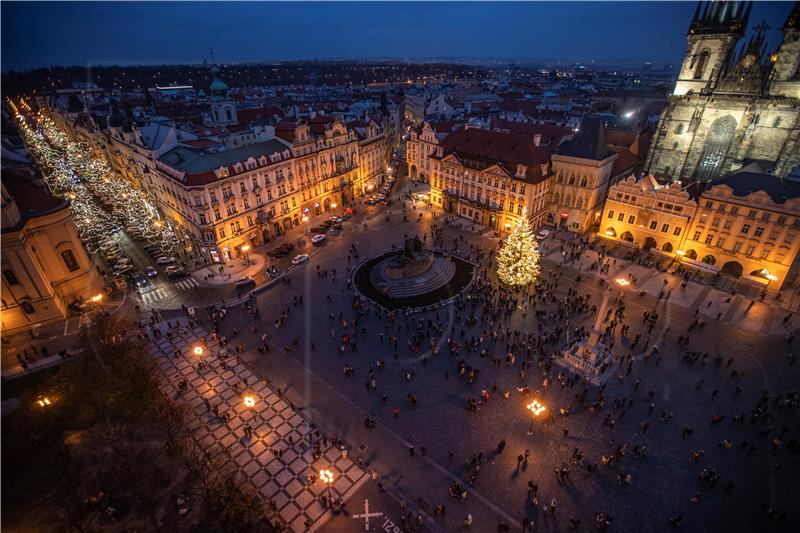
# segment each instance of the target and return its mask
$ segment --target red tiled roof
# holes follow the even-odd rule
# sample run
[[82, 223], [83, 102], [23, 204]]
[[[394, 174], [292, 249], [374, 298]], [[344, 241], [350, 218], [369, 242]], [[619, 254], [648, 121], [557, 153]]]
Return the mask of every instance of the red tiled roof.
[[627, 175], [631, 174], [634, 168], [641, 163], [641, 161], [638, 156], [625, 147], [613, 146], [609, 146], [610, 150], [618, 154], [618, 156], [614, 162], [612, 167], [611, 174], [612, 178], [621, 174]]
[[492, 131], [474, 128], [469, 128], [452, 133], [442, 143], [445, 155], [452, 153], [466, 158], [477, 159], [489, 164], [501, 164], [510, 174], [515, 175], [518, 164], [527, 165], [527, 179], [539, 179], [543, 177], [541, 171], [541, 164], [549, 162], [549, 151], [534, 145], [532, 139], [522, 135]]
[[44, 190], [36, 186], [31, 181], [6, 181], [5, 186], [8, 191], [14, 199], [23, 217], [28, 218], [32, 218], [43, 215], [56, 210], [60, 207], [66, 208], [68, 204], [64, 199], [56, 197]]

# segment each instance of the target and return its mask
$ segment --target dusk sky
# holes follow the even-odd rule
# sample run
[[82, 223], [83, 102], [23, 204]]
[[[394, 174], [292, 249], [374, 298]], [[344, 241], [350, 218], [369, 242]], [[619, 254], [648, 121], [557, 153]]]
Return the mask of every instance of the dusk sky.
[[[193, 63], [208, 59], [212, 48], [218, 62], [285, 60], [343, 57], [348, 58], [394, 57], [421, 58], [450, 56], [593, 60], [603, 61], [621, 59], [679, 60], [685, 51], [687, 27], [697, 3], [693, 2], [497, 3], [402, 3], [398, 2], [364, 3], [313, 2], [303, 3], [75, 3], [2, 2], [2, 70], [57, 65]], [[780, 29], [792, 4], [784, 2], [756, 2], [750, 20], [750, 28], [764, 19], [771, 25], [770, 42], [777, 46]]]

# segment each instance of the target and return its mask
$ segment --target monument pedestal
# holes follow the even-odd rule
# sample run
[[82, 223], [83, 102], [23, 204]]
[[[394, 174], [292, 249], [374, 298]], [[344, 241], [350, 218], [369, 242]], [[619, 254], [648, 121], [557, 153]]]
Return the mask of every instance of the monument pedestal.
[[604, 297], [595, 322], [588, 339], [580, 342], [574, 347], [569, 347], [563, 350], [556, 358], [556, 363], [580, 375], [594, 385], [599, 385], [611, 375], [614, 363], [612, 354], [601, 340], [603, 334], [602, 330], [609, 298], [608, 292], [604, 292]]

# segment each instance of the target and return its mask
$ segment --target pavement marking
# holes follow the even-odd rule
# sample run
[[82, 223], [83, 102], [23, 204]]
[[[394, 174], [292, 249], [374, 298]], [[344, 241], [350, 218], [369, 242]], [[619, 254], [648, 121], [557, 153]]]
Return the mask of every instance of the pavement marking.
[[139, 298], [142, 302], [146, 304], [153, 303], [162, 299], [166, 297], [168, 293], [164, 288], [158, 288], [158, 289], [151, 291], [139, 294]]
[[193, 277], [190, 277], [174, 283], [175, 286], [183, 290], [189, 290], [198, 285], [198, 283]]

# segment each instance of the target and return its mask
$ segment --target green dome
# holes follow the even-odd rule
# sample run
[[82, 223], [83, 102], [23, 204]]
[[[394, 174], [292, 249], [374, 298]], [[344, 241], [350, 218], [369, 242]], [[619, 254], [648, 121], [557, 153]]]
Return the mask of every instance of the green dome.
[[212, 82], [209, 87], [211, 94], [216, 97], [222, 97], [226, 96], [227, 91], [228, 87], [219, 77], [220, 70], [217, 66], [213, 66], [211, 70], [212, 76]]

